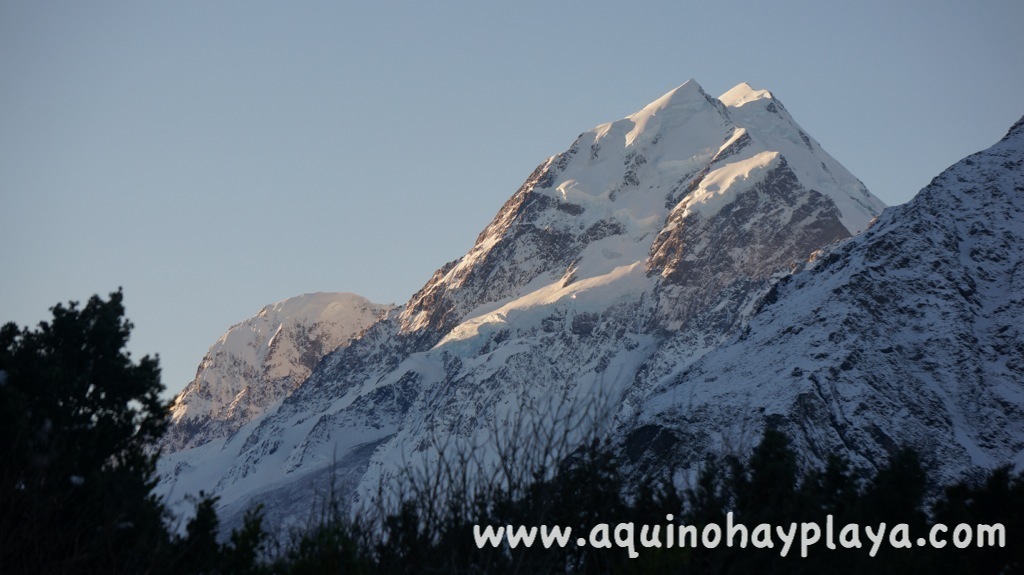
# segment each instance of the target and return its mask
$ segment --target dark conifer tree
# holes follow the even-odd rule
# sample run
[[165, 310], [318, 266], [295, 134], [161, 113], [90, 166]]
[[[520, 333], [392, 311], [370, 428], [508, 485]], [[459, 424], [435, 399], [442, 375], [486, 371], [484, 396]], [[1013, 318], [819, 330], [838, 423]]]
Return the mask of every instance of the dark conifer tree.
[[49, 573], [77, 572], [144, 572], [152, 569], [155, 553], [166, 544], [161, 505], [152, 495], [156, 457], [151, 445], [165, 431], [167, 407], [158, 394], [163, 390], [157, 359], [148, 357], [133, 362], [125, 348], [132, 326], [125, 317], [121, 290], [104, 300], [94, 295], [81, 309], [75, 302], [51, 308], [53, 319], [29, 331], [7, 323], [0, 331], [0, 490], [0, 563], [5, 571]]

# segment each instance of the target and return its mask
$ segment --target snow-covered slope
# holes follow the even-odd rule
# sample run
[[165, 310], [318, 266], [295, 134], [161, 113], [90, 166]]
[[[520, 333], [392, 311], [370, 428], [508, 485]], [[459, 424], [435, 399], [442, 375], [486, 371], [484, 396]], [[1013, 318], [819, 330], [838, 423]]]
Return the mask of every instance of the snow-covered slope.
[[962, 160], [939, 175], [909, 203], [886, 211], [864, 234], [823, 251], [803, 272], [787, 277], [770, 292], [740, 338], [709, 353], [674, 380], [663, 384], [626, 428], [643, 431], [632, 457], [663, 460], [670, 451], [691, 460], [726, 443], [751, 442], [765, 425], [783, 429], [795, 440], [805, 461], [817, 461], [831, 449], [847, 453], [856, 464], [869, 468], [878, 464], [897, 446], [915, 445], [941, 482], [949, 482], [979, 470], [1009, 463], [1024, 468], [1024, 118], [996, 145]]
[[519, 425], [553, 428], [573, 419], [575, 432], [639, 418], [650, 393], [743, 328], [757, 301], [771, 285], [822, 246], [864, 230], [883, 205], [803, 131], [770, 93], [741, 84], [716, 100], [690, 80], [629, 117], [583, 132], [566, 151], [543, 161], [482, 232], [468, 255], [442, 267], [410, 301], [367, 329], [358, 339], [324, 358], [307, 380], [278, 405], [221, 440], [201, 444], [166, 463], [164, 489], [181, 495], [201, 488], [220, 495], [228, 520], [256, 499], [265, 504], [272, 518], [306, 518], [311, 491], [331, 486], [354, 504], [367, 500], [412, 457], [437, 457], [438, 443], [482, 446], [481, 461], [494, 460], [494, 436]]
[[[804, 257], [813, 249], [862, 230], [884, 206], [809, 137], [770, 93], [741, 83], [718, 100], [709, 96], [692, 79], [627, 118], [599, 126], [579, 136], [569, 149], [541, 164], [483, 232], [468, 255], [440, 271], [409, 303], [401, 315], [403, 333], [429, 329], [434, 333], [447, 333], [456, 325], [475, 318], [478, 325], [501, 306], [555, 284], [620, 275], [630, 266], [637, 266], [636, 273], [660, 276], [670, 283], [686, 284], [691, 263], [713, 252], [743, 247], [744, 255], [717, 254], [718, 284], [732, 282], [732, 274], [761, 278]], [[738, 222], [734, 229], [722, 230], [735, 245], [722, 246], [706, 228], [714, 222]], [[785, 237], [799, 227], [806, 237]], [[690, 318], [685, 314], [673, 314], [677, 324]]]
[[196, 378], [177, 396], [172, 409], [172, 423], [164, 442], [165, 451], [172, 452], [190, 448], [230, 434], [280, 401], [306, 379], [323, 356], [348, 343], [370, 325], [382, 318], [392, 306], [374, 304], [362, 297], [347, 293], [314, 293], [295, 297], [264, 307], [257, 315], [230, 328], [210, 349], [197, 370]]

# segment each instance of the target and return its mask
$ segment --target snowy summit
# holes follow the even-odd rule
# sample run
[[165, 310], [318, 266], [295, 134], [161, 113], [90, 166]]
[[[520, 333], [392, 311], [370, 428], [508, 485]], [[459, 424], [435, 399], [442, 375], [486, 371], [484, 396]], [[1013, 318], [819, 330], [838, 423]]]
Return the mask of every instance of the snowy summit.
[[[162, 489], [174, 501], [201, 489], [219, 496], [227, 526], [251, 503], [263, 502], [271, 520], [298, 521], [307, 516], [310, 497], [331, 487], [349, 504], [362, 505], [389, 486], [410, 461], [434, 461], [446, 455], [432, 438], [443, 437], [447, 445], [474, 445], [481, 465], [496, 462], [493, 431], [533, 425], [564, 426], [551, 410], [580, 416], [569, 439], [586, 430], [607, 435], [636, 462], [651, 461], [650, 436], [678, 450], [674, 460], [688, 466], [728, 442], [726, 430], [763, 428], [769, 422], [792, 422], [788, 401], [806, 401], [790, 379], [733, 381], [721, 388], [712, 380], [703, 396], [685, 382], [744, 333], [780, 279], [804, 268], [815, 251], [858, 235], [882, 212], [883, 204], [800, 127], [774, 94], [742, 83], [715, 99], [691, 79], [626, 118], [600, 125], [579, 135], [567, 150], [543, 161], [502, 207], [466, 255], [439, 268], [409, 301], [391, 312], [365, 303], [358, 321], [315, 346], [293, 335], [287, 345], [276, 343], [289, 328], [284, 320], [255, 318], [237, 326], [212, 349], [199, 374], [231, 371], [231, 377], [199, 377], [179, 400], [188, 416], [176, 419], [171, 452], [162, 463]], [[706, 398], [751, 384], [762, 392], [737, 391], [737, 397], [762, 397], [771, 404], [719, 409]], [[253, 407], [239, 408], [255, 389], [276, 389]], [[280, 375], [294, 373], [287, 386], [275, 387], [262, 374]], [[308, 372], [285, 369], [309, 350]], [[274, 363], [271, 346], [281, 345], [286, 362]], [[820, 409], [848, 410], [841, 402]], [[821, 446], [806, 440], [809, 455]], [[829, 334], [807, 335], [828, 343]]]

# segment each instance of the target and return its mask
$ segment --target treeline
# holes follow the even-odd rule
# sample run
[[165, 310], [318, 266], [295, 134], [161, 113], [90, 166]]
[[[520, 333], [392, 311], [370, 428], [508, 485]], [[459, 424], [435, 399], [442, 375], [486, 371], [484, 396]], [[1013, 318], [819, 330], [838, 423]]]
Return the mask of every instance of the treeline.
[[[591, 443], [560, 467], [551, 479], [535, 482], [519, 497], [510, 497], [505, 489], [481, 486], [484, 495], [470, 498], [456, 491], [441, 513], [417, 499], [407, 499], [397, 513], [385, 516], [382, 529], [369, 529], [360, 521], [337, 516], [301, 535], [286, 557], [267, 567], [266, 573], [786, 573], [908, 573], [995, 574], [1024, 572], [1024, 477], [1005, 468], [994, 470], [982, 482], [957, 484], [930, 501], [927, 497], [927, 475], [913, 449], [900, 450], [870, 478], [858, 477], [842, 457], [831, 457], [824, 469], [799, 474], [795, 456], [785, 435], [769, 430], [748, 458], [728, 456], [706, 464], [690, 487], [681, 488], [667, 477], [635, 485], [622, 474], [623, 467], [610, 446]], [[557, 526], [573, 528], [567, 545], [544, 548], [538, 535], [531, 546], [478, 546], [473, 531], [488, 526]], [[968, 547], [959, 549], [953, 541], [963, 541], [964, 533], [952, 534], [958, 524], [1003, 526], [1004, 546], [979, 546], [976, 531]], [[699, 534], [696, 545], [681, 546], [679, 535], [670, 546], [667, 532], [671, 523], [674, 532], [681, 525], [692, 525], [700, 535], [709, 524], [719, 526], [717, 546], [708, 550]], [[820, 539], [801, 557], [799, 530], [806, 522], [818, 523]], [[738, 535], [730, 548], [726, 542], [727, 514], [746, 527], [746, 545], [741, 549]], [[759, 524], [769, 524], [774, 547], [755, 549], [752, 532]], [[608, 549], [576, 544], [577, 537], [589, 538], [593, 528], [603, 523], [609, 525], [597, 538], [611, 543]], [[928, 539], [932, 524], [948, 525], [948, 531], [937, 531], [937, 540], [947, 542], [942, 549], [918, 545], [918, 537]], [[843, 548], [840, 530], [855, 523], [861, 548]], [[660, 526], [657, 539], [662, 547], [643, 547], [639, 529]], [[875, 554], [865, 526], [876, 532], [884, 521], [887, 530]], [[797, 536], [786, 554], [777, 527], [795, 530]], [[629, 523], [630, 546], [617, 539], [616, 524]], [[832, 515], [834, 550], [826, 545], [827, 516]], [[889, 533], [900, 524], [899, 535], [892, 539]], [[892, 547], [906, 541], [912, 548]], [[651, 542], [653, 530], [642, 539]]]
[[[689, 482], [672, 476], [671, 470], [638, 483], [626, 477], [617, 451], [592, 440], [555, 465], [542, 456], [530, 469], [514, 469], [501, 481], [451, 481], [460, 469], [412, 470], [395, 506], [351, 515], [328, 503], [318, 522], [294, 533], [269, 533], [257, 506], [226, 539], [221, 539], [215, 498], [201, 496], [183, 534], [178, 534], [162, 501], [154, 497], [156, 455], [151, 447], [166, 429], [167, 405], [161, 402], [158, 361], [151, 357], [134, 362], [124, 348], [132, 326], [124, 317], [121, 291], [104, 300], [94, 296], [84, 307], [57, 305], [52, 320], [31, 331], [8, 323], [0, 332], [0, 573], [197, 573], [220, 574], [414, 573], [947, 573], [990, 574], [1024, 572], [1024, 477], [1005, 468], [992, 471], [983, 480], [955, 485], [929, 499], [927, 472], [913, 450], [902, 449], [871, 477], [858, 476], [841, 457], [831, 457], [824, 468], [801, 473], [786, 436], [769, 430], [749, 457], [729, 456], [707, 462]], [[510, 526], [566, 526], [573, 530], [566, 545], [544, 549], [538, 537], [532, 546], [478, 545], [473, 528]], [[838, 543], [843, 526], [858, 524], [861, 547], [828, 549], [825, 532], [802, 558], [799, 540], [784, 555], [775, 528], [814, 522], [823, 530], [830, 515]], [[978, 547], [977, 534], [966, 549], [957, 548], [953, 531], [958, 524], [1003, 526], [1006, 546]], [[752, 533], [759, 524], [771, 524], [773, 548], [725, 544], [728, 515]], [[609, 549], [575, 543], [601, 523], [611, 524], [604, 539], [615, 539], [617, 524], [632, 523], [633, 551], [614, 543]], [[713, 524], [721, 527], [718, 546], [668, 544], [668, 529], [690, 525], [700, 533]], [[948, 525], [943, 549], [917, 545], [935, 523]], [[884, 521], [888, 530], [873, 557], [865, 528], [877, 529]], [[641, 545], [640, 528], [658, 526], [661, 548]], [[912, 548], [893, 548], [888, 534], [901, 523]], [[454, 468], [473, 459], [457, 453]], [[515, 435], [517, 445], [531, 439]]]

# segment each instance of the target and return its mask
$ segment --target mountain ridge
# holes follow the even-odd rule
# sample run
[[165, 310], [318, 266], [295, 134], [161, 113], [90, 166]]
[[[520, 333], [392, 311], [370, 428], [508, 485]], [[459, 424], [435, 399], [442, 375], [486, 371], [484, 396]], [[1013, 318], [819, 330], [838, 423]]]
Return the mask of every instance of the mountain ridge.
[[860, 467], [875, 468], [900, 444], [917, 446], [927, 466], [946, 484], [1003, 464], [1024, 465], [1024, 355], [1024, 295], [1018, 286], [1024, 285], [1024, 224], [1024, 123], [1019, 122], [994, 146], [965, 158], [944, 171], [907, 204], [888, 209], [863, 235], [822, 249], [803, 272], [782, 278], [768, 293], [742, 334], [734, 341], [709, 352], [650, 399], [650, 412], [634, 422], [637, 427], [677, 421], [661, 430], [663, 441], [685, 441], [694, 452], [711, 440], [692, 434], [710, 420], [722, 431], [720, 411], [758, 409], [762, 412], [741, 419], [785, 430], [810, 461], [834, 449], [847, 454]]
[[308, 377], [323, 356], [345, 345], [387, 312], [393, 306], [381, 306], [355, 294], [317, 292], [294, 297], [263, 307], [254, 317], [234, 325], [212, 346], [198, 367], [196, 377], [177, 395], [171, 409], [171, 425], [162, 445], [165, 450], [179, 451], [231, 434], [284, 398]]
[[[412, 455], [427, 462], [442, 455], [426, 441], [431, 433], [464, 445], [484, 444], [494, 430], [523, 419], [544, 420], [536, 406], [553, 405], [581, 408], [600, 398], [615, 406], [600, 425], [639, 464], [648, 459], [651, 433], [672, 439], [656, 443], [690, 451], [680, 460], [689, 465], [726, 444], [725, 430], [746, 428], [748, 434], [768, 423], [800, 432], [806, 463], [813, 463], [815, 452], [841, 442], [839, 404], [788, 387], [772, 394], [763, 382], [758, 404], [709, 403], [704, 369], [749, 336], [751, 317], [764, 317], [787, 287], [772, 287], [795, 271], [818, 267], [846, 244], [881, 212], [881, 203], [798, 126], [773, 93], [741, 84], [718, 99], [709, 98], [695, 82], [687, 82], [629, 117], [584, 131], [567, 150], [542, 162], [488, 224], [466, 256], [442, 266], [407, 303], [390, 311], [349, 344], [327, 354], [307, 379], [275, 407], [218, 442], [172, 455], [163, 488], [187, 492], [202, 487], [219, 495], [229, 518], [258, 500], [280, 521], [295, 517], [302, 504], [296, 489], [315, 490], [332, 484], [351, 506], [365, 505], [397, 478]], [[857, 439], [872, 449], [859, 454], [862, 466], [886, 456], [883, 436], [863, 426]], [[912, 417], [942, 414], [949, 404], [932, 403]], [[846, 371], [842, 360], [814, 377]], [[949, 465], [947, 478], [970, 467]], [[816, 347], [836, 344], [825, 334]]]

